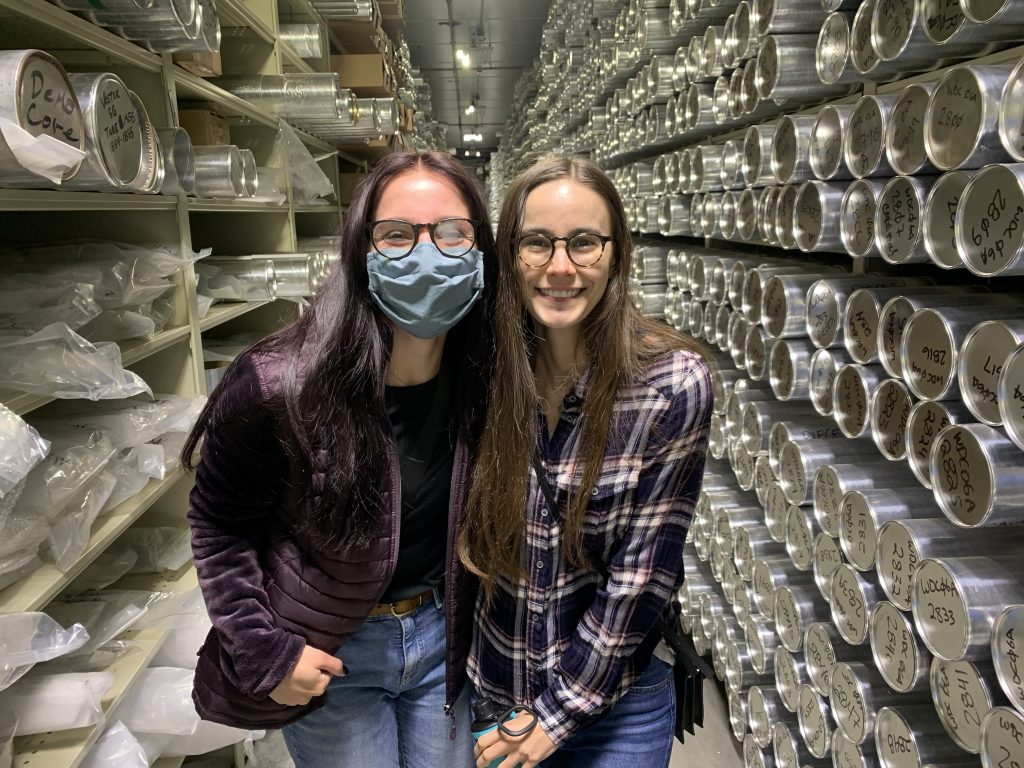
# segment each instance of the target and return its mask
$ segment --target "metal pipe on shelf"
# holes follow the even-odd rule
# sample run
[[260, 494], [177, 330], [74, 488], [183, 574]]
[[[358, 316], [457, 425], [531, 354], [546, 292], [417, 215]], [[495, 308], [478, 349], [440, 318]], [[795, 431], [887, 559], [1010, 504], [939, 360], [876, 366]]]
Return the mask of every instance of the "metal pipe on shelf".
[[938, 177], [919, 177], [897, 176], [887, 182], [879, 198], [875, 216], [875, 236], [878, 249], [884, 259], [891, 264], [902, 264], [924, 262], [928, 261], [922, 230], [923, 212], [928, 191]]
[[906, 434], [910, 413], [915, 401], [904, 383], [900, 379], [889, 378], [880, 383], [872, 396], [870, 406], [870, 428], [872, 438], [883, 457], [890, 461], [903, 461], [906, 457]]
[[914, 619], [924, 643], [938, 659], [949, 661], [991, 658], [992, 624], [1007, 605], [1024, 602], [1024, 589], [1019, 582], [1020, 571], [1013, 556], [989, 557], [970, 555], [963, 557], [947, 557], [921, 560], [914, 575], [911, 600]]
[[931, 95], [925, 116], [925, 144], [929, 158], [935, 167], [944, 171], [966, 168], [979, 168], [989, 163], [1007, 160], [1009, 156], [999, 137], [1000, 98], [1012, 69], [1010, 65], [981, 65], [965, 64], [949, 70], [937, 84]]
[[[841, 203], [840, 218], [840, 233], [842, 242], [846, 250], [851, 256], [858, 257], [879, 256], [875, 238], [874, 224], [878, 198], [884, 186], [884, 182], [868, 179], [859, 179], [850, 183], [845, 192]], [[865, 2], [874, 2], [874, 0], [865, 0]]]
[[[891, 176], [894, 172], [886, 157], [885, 144], [886, 127], [890, 119], [891, 111], [897, 100], [897, 95], [864, 95], [857, 101], [850, 116], [849, 129], [844, 136], [844, 159], [847, 167], [856, 178]], [[883, 4], [896, 0], [882, 0]]]
[[771, 149], [771, 168], [777, 183], [784, 185], [804, 181], [813, 177], [810, 160], [810, 142], [815, 120], [814, 116], [800, 116], [784, 115], [779, 121], [774, 132]]
[[[832, 349], [817, 349], [812, 356], [810, 363], [809, 397], [816, 412], [822, 416], [832, 416], [834, 407], [833, 396], [835, 378], [842, 367], [852, 362], [848, 355], [843, 351]], [[837, 436], [843, 434], [836, 426]]]
[[844, 137], [849, 129], [849, 122], [853, 109], [853, 105], [845, 104], [829, 104], [822, 107], [816, 116], [810, 139], [810, 162], [812, 171], [817, 178], [823, 180], [838, 180], [851, 179], [852, 175], [844, 163], [843, 153]]
[[884, 373], [879, 365], [868, 366], [852, 363], [841, 368], [835, 378], [833, 394], [833, 412], [836, 422], [846, 437], [854, 438], [867, 436], [870, 429], [870, 405], [872, 395], [884, 378]]
[[838, 538], [840, 531], [840, 515], [844, 497], [852, 491], [891, 488], [907, 488], [907, 481], [913, 481], [912, 475], [901, 466], [870, 459], [862, 463], [845, 463], [829, 464], [819, 467], [814, 476], [813, 493], [813, 508], [816, 519], [824, 532], [834, 538]]
[[956, 236], [956, 214], [963, 192], [971, 178], [976, 174], [976, 170], [958, 170], [942, 174], [935, 182], [928, 193], [922, 219], [922, 234], [926, 250], [933, 263], [944, 269], [956, 269], [965, 265], [957, 247]]
[[966, 267], [973, 273], [983, 277], [1024, 274], [1024, 164], [990, 165], [979, 170], [968, 182], [963, 192], [955, 214], [954, 235], [958, 253]]
[[789, 712], [793, 713], [797, 711], [799, 687], [808, 680], [805, 663], [801, 655], [793, 654], [780, 645], [775, 652], [774, 670], [776, 681], [776, 687], [783, 705]]
[[894, 604], [886, 600], [878, 603], [872, 611], [869, 634], [871, 653], [876, 667], [891, 689], [902, 694], [924, 692], [930, 687], [928, 677], [931, 664], [931, 655], [920, 642], [911, 619]]
[[885, 489], [876, 488], [850, 491], [843, 497], [840, 507], [840, 534], [838, 538], [842, 550], [851, 566], [862, 572], [869, 572], [875, 569], [878, 546], [878, 533], [881, 526], [891, 520], [903, 520], [915, 518], [938, 518], [938, 512], [932, 495], [927, 489], [915, 488]]
[[961, 347], [958, 374], [959, 389], [962, 401], [981, 422], [993, 426], [1000, 426], [1002, 422], [999, 405], [998, 392], [1000, 375], [1007, 358], [1024, 343], [1024, 319], [985, 320], [975, 326], [966, 336]]
[[891, 110], [885, 133], [885, 149], [887, 160], [895, 172], [906, 176], [936, 172], [935, 168], [928, 158], [924, 138], [924, 127], [927, 108], [931, 95], [935, 88], [935, 83], [912, 83], [903, 88]]
[[930, 674], [930, 685], [934, 707], [950, 738], [963, 750], [975, 754], [981, 750], [982, 727], [986, 714], [995, 707], [1003, 705], [1005, 700], [997, 684], [993, 684], [994, 672], [991, 662], [987, 660], [970, 661], [966, 660], [949, 661], [934, 657]]
[[832, 670], [829, 696], [833, 714], [838, 726], [849, 740], [856, 744], [861, 744], [872, 738], [878, 712], [881, 708], [906, 702], [906, 698], [888, 688], [883, 678], [872, 665], [856, 661], [838, 661]]
[[848, 562], [837, 567], [832, 577], [830, 606], [833, 622], [845, 640], [854, 645], [861, 645], [868, 639], [869, 622], [868, 612], [882, 595], [873, 576], [859, 573]]
[[952, 423], [965, 423], [972, 420], [971, 413], [958, 401], [949, 401], [941, 402], [924, 400], [914, 405], [908, 418], [906, 434], [908, 463], [920, 483], [927, 488], [932, 488], [930, 469], [930, 453], [934, 442], [940, 432]]

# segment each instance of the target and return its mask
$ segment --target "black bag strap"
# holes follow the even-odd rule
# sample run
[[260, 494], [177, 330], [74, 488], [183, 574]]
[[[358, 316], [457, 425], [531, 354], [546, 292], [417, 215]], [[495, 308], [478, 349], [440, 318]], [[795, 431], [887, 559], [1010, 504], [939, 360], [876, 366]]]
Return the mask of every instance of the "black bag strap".
[[[691, 677], [698, 674], [709, 679], [715, 674], [711, 666], [696, 651], [691, 641], [680, 634], [663, 616], [659, 616], [655, 625], [666, 642], [672, 649], [676, 656], [687, 668], [688, 673]], [[535, 451], [532, 457], [532, 464], [542, 492], [553, 514], [561, 521], [562, 511], [556, 500], [556, 496], [538, 452]], [[591, 563], [600, 575], [606, 580], [611, 576], [603, 562], [590, 557]]]

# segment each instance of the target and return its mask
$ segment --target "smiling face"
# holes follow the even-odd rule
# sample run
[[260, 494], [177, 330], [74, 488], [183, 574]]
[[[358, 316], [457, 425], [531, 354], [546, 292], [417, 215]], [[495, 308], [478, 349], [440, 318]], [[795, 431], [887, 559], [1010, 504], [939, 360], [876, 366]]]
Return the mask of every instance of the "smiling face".
[[[552, 329], [577, 329], [602, 298], [608, 285], [611, 266], [615, 257], [614, 243], [607, 243], [596, 263], [582, 268], [569, 259], [565, 241], [558, 240], [552, 259], [542, 267], [531, 267], [517, 259], [523, 281], [524, 301], [528, 312], [539, 325]], [[611, 235], [611, 214], [603, 198], [592, 189], [570, 178], [563, 178], [539, 185], [530, 192], [525, 202], [520, 237], [531, 234], [568, 238], [584, 233], [603, 235]]]

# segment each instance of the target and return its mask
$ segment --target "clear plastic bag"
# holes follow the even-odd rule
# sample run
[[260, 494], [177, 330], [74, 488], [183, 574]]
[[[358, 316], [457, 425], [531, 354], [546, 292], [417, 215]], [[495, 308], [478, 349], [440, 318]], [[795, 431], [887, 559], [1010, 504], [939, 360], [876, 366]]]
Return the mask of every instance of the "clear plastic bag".
[[95, 430], [80, 429], [61, 424], [47, 422], [41, 429], [41, 433], [51, 441], [51, 450], [45, 459], [28, 474], [20, 497], [12, 507], [0, 501], [0, 558], [20, 552], [34, 552], [50, 533], [51, 525], [73, 498], [102, 471], [114, 454], [113, 446], [103, 433]]
[[99, 515], [117, 483], [117, 479], [108, 472], [103, 471], [74, 497], [66, 506], [59, 519], [52, 524], [47, 540], [48, 550], [60, 570], [66, 572], [75, 564], [87, 547], [93, 523]]
[[117, 539], [116, 546], [131, 549], [137, 556], [136, 564], [132, 569], [132, 573], [158, 573], [168, 571], [178, 571], [191, 556], [191, 534], [189, 528], [165, 527], [148, 527], [136, 526], [126, 531]]
[[79, 594], [89, 591], [101, 590], [112, 584], [131, 571], [138, 558], [136, 551], [130, 548], [118, 549], [111, 547], [97, 556], [93, 561], [73, 582], [69, 588], [69, 594]]
[[149, 477], [157, 479], [164, 479], [180, 465], [179, 457], [189, 434], [185, 432], [169, 432], [138, 448], [139, 470]]
[[148, 484], [150, 478], [139, 470], [138, 448], [131, 448], [121, 451], [104, 469], [116, 478], [116, 484], [101, 513], [105, 514], [137, 494]]
[[66, 423], [79, 428], [87, 428], [103, 431], [117, 450], [142, 445], [173, 429], [176, 430], [194, 420], [193, 413], [197, 413], [194, 401], [198, 400], [200, 410], [205, 398], [190, 399], [177, 395], [159, 393], [150, 397], [140, 397], [85, 405], [78, 403], [57, 403], [48, 410], [54, 415], [51, 419], [35, 421], [43, 428], [47, 424]]
[[26, 577], [43, 565], [42, 560], [36, 551], [16, 553], [0, 561], [0, 589], [4, 589]]
[[151, 390], [141, 377], [125, 369], [122, 364], [120, 350], [116, 344], [106, 343], [92, 344], [63, 324], [55, 323], [27, 337], [13, 338], [7, 337], [0, 340], [0, 387], [60, 398], [100, 400], [125, 398], [145, 392], [151, 394]]
[[54, 619], [63, 624], [81, 623], [90, 635], [89, 641], [77, 651], [78, 655], [88, 655], [129, 629], [145, 615], [154, 593], [124, 590], [105, 590], [64, 597], [61, 601], [50, 602], [46, 610]]
[[36, 612], [0, 614], [0, 691], [4, 690], [23, 676], [33, 665], [79, 650], [88, 640], [89, 636], [84, 626], [76, 623], [65, 629], [45, 613]]
[[152, 664], [156, 666], [162, 666], [175, 667], [194, 670], [198, 662], [198, 653], [204, 642], [212, 625], [207, 617], [206, 620], [177, 627], [169, 631], [164, 642], [153, 659]]
[[200, 319], [205, 318], [209, 311], [215, 301], [215, 298], [211, 296], [201, 294], [197, 294], [197, 315]]
[[318, 198], [332, 196], [334, 191], [329, 179], [317, 163], [306, 146], [291, 127], [283, 120], [279, 120], [279, 131], [275, 141], [276, 146], [275, 151], [285, 152], [291, 174], [293, 201], [299, 204], [310, 204]]
[[100, 314], [101, 310], [93, 297], [93, 288], [90, 284], [68, 282], [62, 283], [35, 276], [25, 279], [14, 276], [5, 276], [3, 286], [0, 290], [0, 328], [7, 330], [28, 331], [37, 331], [52, 323], [61, 322], [76, 330]]
[[137, 338], [143, 338], [153, 335], [156, 331], [156, 324], [151, 318], [131, 309], [118, 309], [114, 310], [103, 310], [77, 330], [82, 336], [93, 342], [113, 342]]
[[4, 498], [17, 484], [21, 482], [36, 465], [45, 458], [50, 448], [50, 443], [39, 435], [36, 429], [0, 403], [0, 499]]
[[191, 697], [193, 674], [192, 670], [166, 667], [150, 667], [142, 673], [126, 694], [119, 711], [124, 714], [123, 722], [134, 733], [159, 733], [189, 736], [195, 733], [200, 721]]
[[162, 755], [169, 757], [200, 755], [217, 750], [242, 741], [247, 737], [248, 731], [207, 721], [199, 721], [196, 731], [189, 735], [172, 739], [164, 745]]
[[15, 715], [18, 720], [18, 736], [66, 730], [94, 725], [102, 722], [104, 716], [100, 701], [113, 684], [113, 676], [108, 672], [84, 673], [30, 674], [9, 688], [0, 698], [0, 718]]
[[82, 763], [82, 768], [148, 768], [149, 764], [148, 755], [134, 735], [120, 721], [116, 721], [101, 735]]

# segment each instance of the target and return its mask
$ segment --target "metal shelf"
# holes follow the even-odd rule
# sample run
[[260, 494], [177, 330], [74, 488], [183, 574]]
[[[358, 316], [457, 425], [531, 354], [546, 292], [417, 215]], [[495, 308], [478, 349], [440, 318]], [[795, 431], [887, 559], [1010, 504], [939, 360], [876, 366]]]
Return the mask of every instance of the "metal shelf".
[[248, 102], [201, 78], [176, 66], [173, 71], [173, 77], [179, 101], [183, 98], [211, 102], [218, 107], [217, 111], [224, 117], [277, 129], [278, 122], [277, 118]]
[[41, 211], [175, 211], [178, 199], [171, 196], [70, 191], [64, 190], [38, 190], [0, 189], [0, 211], [18, 212]]
[[289, 206], [285, 203], [277, 203], [265, 202], [243, 199], [188, 199], [188, 209], [190, 213], [215, 212], [266, 212], [266, 211], [287, 213]]
[[280, 51], [284, 60], [285, 65], [299, 72], [306, 73], [314, 73], [317, 71], [312, 66], [298, 55], [291, 46], [282, 42], [280, 45]]
[[217, 0], [217, 10], [222, 27], [249, 28], [265, 42], [272, 45], [276, 39], [273, 30], [256, 15], [249, 7], [244, 0]]
[[161, 57], [88, 21], [43, 0], [0, 0], [0, 46], [7, 48], [34, 47], [52, 51], [59, 59], [63, 51], [87, 50], [103, 54], [120, 64], [125, 64], [150, 72], [160, 72], [162, 65]]
[[303, 205], [293, 205], [294, 213], [301, 214], [311, 213], [316, 214], [329, 213], [337, 215], [338, 209], [336, 204], [329, 203], [322, 205], [311, 204]]
[[199, 330], [204, 332], [229, 321], [246, 314], [251, 311], [270, 303], [268, 302], [239, 302], [213, 306], [204, 318], [199, 321]]
[[[42, 764], [49, 768], [77, 768], [109, 724], [105, 717], [98, 725], [88, 727], [15, 738], [13, 764], [17, 768], [31, 768]], [[163, 629], [149, 629], [126, 632], [122, 637], [130, 642], [127, 651], [113, 662], [107, 669], [113, 676], [113, 685], [102, 700], [101, 705], [105, 716], [113, 715], [132, 685], [148, 666], [166, 639], [169, 630]]]
[[98, 519], [94, 525], [86, 548], [80, 558], [67, 572], [61, 572], [54, 563], [47, 563], [24, 578], [0, 592], [0, 613], [34, 611], [40, 610], [55, 596], [67, 586], [102, 552], [178, 481], [186, 475], [180, 467], [163, 480], [152, 480], [142, 491]]

